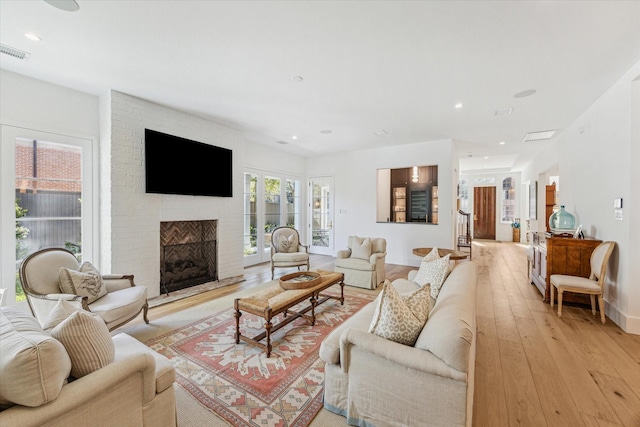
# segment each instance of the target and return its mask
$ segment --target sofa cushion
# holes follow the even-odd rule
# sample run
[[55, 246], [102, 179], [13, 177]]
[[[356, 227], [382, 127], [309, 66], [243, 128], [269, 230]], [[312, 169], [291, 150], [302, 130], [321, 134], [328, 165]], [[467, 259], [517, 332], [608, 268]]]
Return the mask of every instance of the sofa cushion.
[[453, 269], [441, 291], [436, 303], [429, 315], [429, 319], [415, 343], [415, 347], [429, 351], [448, 365], [462, 372], [467, 372], [472, 343], [476, 330], [476, 265], [471, 262], [462, 262]]
[[376, 308], [369, 328], [369, 332], [386, 339], [407, 345], [413, 345], [427, 320], [429, 305], [429, 287], [425, 286], [407, 294], [399, 294], [389, 281], [385, 280], [380, 296], [375, 302]]
[[40, 406], [57, 398], [71, 370], [71, 361], [63, 345], [58, 341], [43, 331], [38, 321], [32, 316], [13, 306], [8, 306], [0, 308], [0, 406], [7, 406], [11, 403], [32, 407]]
[[107, 291], [106, 287], [103, 282], [100, 272], [89, 262], [84, 262], [77, 270], [61, 267], [59, 273], [59, 285], [62, 293], [73, 294], [81, 296], [87, 296], [89, 304], [106, 295]]
[[146, 302], [147, 298], [147, 287], [143, 286], [132, 286], [109, 293], [93, 303], [89, 307], [92, 312], [100, 315], [107, 324], [124, 318], [140, 311]]
[[352, 250], [351, 257], [365, 260], [369, 261], [371, 254], [371, 240], [368, 238], [361, 238], [353, 235], [352, 241], [352, 245], [351, 250]]
[[363, 331], [368, 331], [375, 309], [375, 304], [369, 303], [343, 323], [338, 326], [322, 341], [319, 352], [319, 357], [328, 364], [340, 364], [340, 337], [343, 331], [351, 328]]
[[450, 255], [446, 255], [445, 257], [435, 259], [434, 261], [426, 262], [422, 262], [414, 280], [419, 286], [423, 286], [427, 283], [431, 285], [430, 288], [431, 296], [435, 299], [437, 299], [441, 288], [451, 271], [450, 260]]
[[115, 354], [115, 348], [109, 331], [105, 323], [84, 311], [75, 311], [66, 319], [59, 324], [51, 331], [51, 335], [63, 344], [71, 360], [71, 375], [76, 378], [84, 376], [113, 362]]

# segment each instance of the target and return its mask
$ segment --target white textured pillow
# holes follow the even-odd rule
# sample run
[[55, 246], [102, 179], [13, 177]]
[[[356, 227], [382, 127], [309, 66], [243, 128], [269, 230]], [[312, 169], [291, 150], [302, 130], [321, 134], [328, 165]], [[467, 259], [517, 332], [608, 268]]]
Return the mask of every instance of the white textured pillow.
[[351, 247], [352, 252], [351, 257], [356, 258], [363, 259], [368, 261], [371, 256], [371, 240], [368, 238], [360, 238], [356, 236], [353, 236], [352, 241], [352, 249]]
[[413, 280], [422, 288], [426, 283], [430, 284], [430, 293], [432, 298], [437, 299], [440, 290], [451, 271], [450, 260], [450, 255], [446, 255], [445, 257], [441, 257], [434, 261], [423, 263], [421, 263], [420, 269]]
[[380, 296], [377, 301], [373, 318], [369, 328], [369, 333], [406, 345], [414, 345], [427, 320], [429, 311], [429, 287], [426, 286], [406, 294], [399, 294], [389, 281], [385, 280]]
[[416, 275], [413, 280], [420, 286], [422, 286], [426, 283], [428, 283], [426, 275], [426, 269], [428, 268], [427, 264], [436, 260], [440, 259], [438, 248], [434, 247], [422, 260], [418, 271]]
[[105, 323], [97, 319], [85, 311], [76, 311], [51, 331], [51, 335], [63, 344], [71, 360], [71, 375], [76, 378], [84, 376], [113, 362], [115, 355], [115, 346]]
[[62, 292], [68, 294], [72, 294], [82, 296], [87, 296], [89, 304], [106, 295], [107, 291], [102, 279], [100, 272], [89, 262], [84, 262], [77, 271], [62, 267], [61, 266], [59, 274], [59, 286]]

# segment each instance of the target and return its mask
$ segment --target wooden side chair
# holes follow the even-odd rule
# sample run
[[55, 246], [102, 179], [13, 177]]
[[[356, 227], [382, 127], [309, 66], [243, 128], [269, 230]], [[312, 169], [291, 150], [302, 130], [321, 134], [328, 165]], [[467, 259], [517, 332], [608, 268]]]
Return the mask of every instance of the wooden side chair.
[[604, 303], [603, 298], [604, 283], [609, 259], [615, 246], [615, 242], [609, 241], [605, 241], [596, 247], [591, 255], [590, 261], [591, 271], [589, 278], [567, 275], [554, 274], [550, 276], [550, 304], [553, 309], [554, 303], [554, 287], [558, 291], [558, 317], [562, 316], [562, 304], [563, 292], [567, 291], [576, 293], [589, 294], [591, 299], [592, 314], [596, 315], [595, 299], [597, 295], [601, 319], [601, 323], [605, 323]]

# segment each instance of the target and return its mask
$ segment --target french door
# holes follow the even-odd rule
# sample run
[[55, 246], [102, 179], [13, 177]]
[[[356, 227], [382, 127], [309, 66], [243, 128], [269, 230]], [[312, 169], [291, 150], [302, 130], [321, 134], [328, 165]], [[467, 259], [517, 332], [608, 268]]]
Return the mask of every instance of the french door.
[[270, 248], [272, 231], [277, 227], [286, 226], [297, 229], [301, 234], [301, 185], [299, 179], [283, 176], [275, 173], [253, 170], [247, 170], [244, 174], [244, 237], [243, 243], [244, 265], [247, 266], [270, 261]]
[[310, 243], [310, 252], [325, 255], [333, 255], [334, 243], [334, 238], [333, 223], [334, 219], [333, 198], [333, 177], [311, 177], [309, 184], [309, 210], [310, 214], [309, 225], [310, 235], [308, 239]]
[[2, 129], [0, 172], [2, 179], [0, 187], [2, 240], [0, 252], [2, 261], [2, 287], [6, 288], [5, 301], [9, 304], [25, 300], [17, 272], [21, 260], [30, 253], [46, 247], [63, 247], [73, 252], [80, 259], [94, 261], [94, 223], [93, 219], [94, 205], [94, 182], [93, 177], [94, 165], [97, 161], [93, 156], [93, 140], [73, 137], [4, 125]]

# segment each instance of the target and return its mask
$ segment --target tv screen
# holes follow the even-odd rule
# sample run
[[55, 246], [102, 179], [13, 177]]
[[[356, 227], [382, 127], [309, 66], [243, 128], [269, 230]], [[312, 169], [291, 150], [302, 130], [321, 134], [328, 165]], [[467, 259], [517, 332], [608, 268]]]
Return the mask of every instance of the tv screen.
[[146, 193], [232, 197], [232, 151], [227, 149], [151, 130], [145, 128], [145, 171]]

